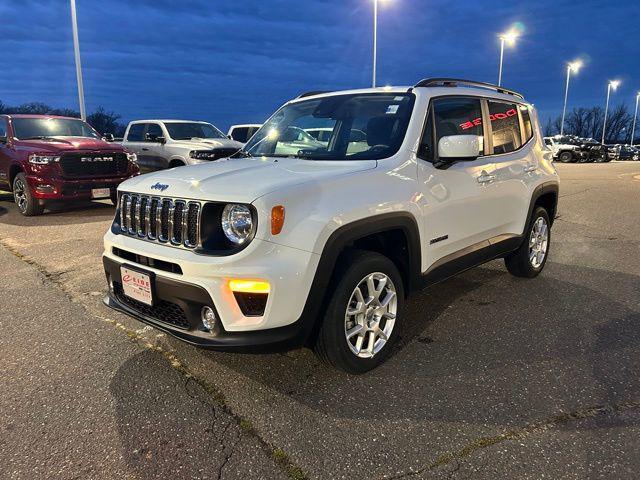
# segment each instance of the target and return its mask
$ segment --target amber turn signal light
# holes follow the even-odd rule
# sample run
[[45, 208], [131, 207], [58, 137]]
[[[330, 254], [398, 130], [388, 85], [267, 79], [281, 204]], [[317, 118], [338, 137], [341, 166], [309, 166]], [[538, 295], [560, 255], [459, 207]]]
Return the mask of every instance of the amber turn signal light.
[[267, 294], [270, 292], [270, 282], [259, 280], [233, 279], [229, 279], [229, 287], [232, 292], [254, 293], [258, 293]]
[[285, 216], [285, 209], [283, 205], [273, 206], [271, 213], [271, 235], [278, 235], [282, 230], [284, 224]]

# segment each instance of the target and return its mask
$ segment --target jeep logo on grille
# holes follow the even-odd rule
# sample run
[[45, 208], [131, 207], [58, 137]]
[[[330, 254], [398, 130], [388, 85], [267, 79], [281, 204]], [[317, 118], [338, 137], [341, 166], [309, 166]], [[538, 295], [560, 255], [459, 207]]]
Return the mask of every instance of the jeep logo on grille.
[[113, 157], [81, 157], [81, 162], [111, 162], [114, 160]]
[[165, 184], [162, 184], [158, 182], [150, 187], [153, 190], [158, 190], [162, 192], [163, 192], [169, 188], [169, 185]]

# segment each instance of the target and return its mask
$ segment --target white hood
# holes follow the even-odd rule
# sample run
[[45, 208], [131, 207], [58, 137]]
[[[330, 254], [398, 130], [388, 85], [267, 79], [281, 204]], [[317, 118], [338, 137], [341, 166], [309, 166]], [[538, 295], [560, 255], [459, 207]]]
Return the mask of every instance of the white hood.
[[132, 178], [121, 184], [118, 190], [145, 194], [199, 200], [250, 203], [264, 195], [290, 186], [308, 182], [323, 181], [328, 178], [376, 168], [376, 160], [344, 161], [321, 161], [290, 158], [252, 158], [224, 159], [202, 164], [176, 168], [143, 175]]
[[207, 150], [219, 148], [233, 148], [238, 149], [242, 148], [243, 144], [231, 139], [222, 138], [220, 139], [205, 139], [183, 140], [173, 141], [171, 144], [172, 147], [183, 147], [190, 150]]

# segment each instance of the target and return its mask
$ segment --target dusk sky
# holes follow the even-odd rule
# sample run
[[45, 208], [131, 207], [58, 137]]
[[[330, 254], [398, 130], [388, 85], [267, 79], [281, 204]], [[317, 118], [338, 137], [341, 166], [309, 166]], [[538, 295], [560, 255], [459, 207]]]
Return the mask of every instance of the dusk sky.
[[[280, 104], [306, 90], [334, 90], [371, 85], [372, 0], [77, 0], [81, 49], [87, 110], [91, 113], [98, 105], [119, 113], [124, 121], [142, 118], [176, 118], [208, 120], [225, 129], [232, 123], [263, 122]], [[572, 82], [569, 107], [604, 105], [607, 79], [620, 78], [622, 82], [611, 103], [627, 102], [631, 108], [640, 85], [639, 39], [640, 2], [616, 0], [567, 1], [563, 0], [519, 1], [380, 0], [378, 84], [411, 85], [424, 77], [447, 76], [497, 82], [499, 53], [498, 33], [518, 21], [527, 28], [515, 47], [506, 49], [503, 85], [523, 92], [539, 109], [543, 118], [557, 115], [562, 107], [566, 62], [582, 55], [587, 65]], [[0, 82], [0, 100], [9, 105], [38, 101], [57, 107], [78, 108], [69, 4], [68, 0], [0, 0], [0, 48], [4, 52]]]

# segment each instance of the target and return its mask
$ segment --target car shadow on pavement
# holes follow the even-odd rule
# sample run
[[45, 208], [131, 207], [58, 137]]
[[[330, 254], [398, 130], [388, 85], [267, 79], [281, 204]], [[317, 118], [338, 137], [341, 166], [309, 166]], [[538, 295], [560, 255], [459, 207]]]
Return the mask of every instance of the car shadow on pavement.
[[[475, 269], [415, 295], [409, 300], [403, 335], [397, 351], [384, 365], [367, 374], [353, 377], [322, 365], [308, 350], [297, 350], [286, 354], [254, 356], [202, 351], [203, 362], [213, 360], [319, 413], [333, 417], [367, 420], [374, 411], [378, 419], [457, 422], [500, 425], [523, 424], [563, 410], [602, 404], [613, 405], [640, 399], [640, 306], [617, 298], [640, 298], [640, 278], [633, 275], [582, 267], [550, 264], [546, 273], [533, 280], [513, 278], [495, 261], [488, 266]], [[593, 281], [600, 286], [617, 286], [609, 295], [591, 287]]]
[[48, 204], [44, 214], [36, 217], [25, 217], [20, 214], [13, 200], [12, 194], [4, 192], [0, 192], [0, 215], [2, 223], [20, 226], [52, 226], [84, 224], [102, 221], [112, 218], [115, 213], [115, 208], [110, 201], [98, 201], [94, 202], [88, 201], [68, 203], [54, 203]]

